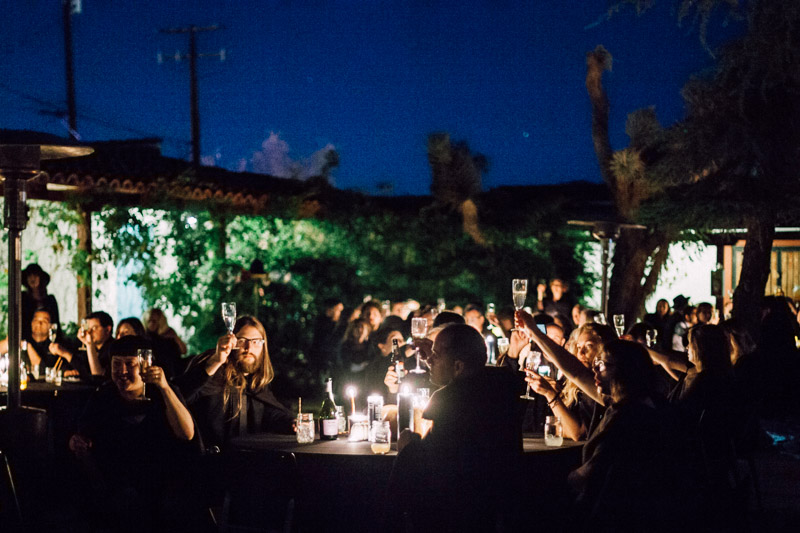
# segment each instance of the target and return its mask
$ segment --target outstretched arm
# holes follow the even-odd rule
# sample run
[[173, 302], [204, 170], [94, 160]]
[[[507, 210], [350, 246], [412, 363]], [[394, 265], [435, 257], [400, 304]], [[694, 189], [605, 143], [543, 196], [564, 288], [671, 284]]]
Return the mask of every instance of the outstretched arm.
[[532, 316], [524, 311], [516, 311], [518, 321], [526, 327], [532, 339], [542, 351], [547, 359], [555, 364], [569, 380], [573, 382], [586, 394], [599, 404], [605, 405], [603, 397], [598, 391], [595, 385], [593, 372], [584, 366], [577, 358], [544, 334], [538, 329]]

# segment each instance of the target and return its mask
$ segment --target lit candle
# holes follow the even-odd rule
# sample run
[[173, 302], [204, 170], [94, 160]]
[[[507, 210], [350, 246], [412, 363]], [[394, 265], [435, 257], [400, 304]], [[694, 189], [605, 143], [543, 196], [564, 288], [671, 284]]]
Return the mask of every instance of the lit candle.
[[351, 404], [351, 415], [355, 415], [355, 404], [356, 388], [352, 386], [351, 386], [347, 388], [347, 394], [350, 398]]

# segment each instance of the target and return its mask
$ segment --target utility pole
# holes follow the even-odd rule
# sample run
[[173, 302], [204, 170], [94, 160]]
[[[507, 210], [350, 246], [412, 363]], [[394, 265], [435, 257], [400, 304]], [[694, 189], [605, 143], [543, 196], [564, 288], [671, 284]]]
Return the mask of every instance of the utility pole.
[[78, 139], [77, 126], [75, 92], [74, 74], [72, 44], [72, 37], [71, 20], [72, 14], [77, 14], [81, 12], [82, 6], [81, 0], [62, 0], [62, 6], [64, 37], [65, 71], [67, 117], [69, 132], [72, 137]]
[[[178, 51], [172, 58], [176, 62], [189, 58], [190, 84], [191, 133], [192, 147], [192, 162], [195, 167], [200, 166], [200, 154], [201, 150], [200, 131], [199, 98], [197, 75], [197, 57], [217, 57], [224, 62], [226, 55], [225, 48], [214, 54], [198, 54], [196, 47], [196, 34], [200, 32], [206, 32], [220, 30], [221, 26], [215, 25], [204, 27], [193, 26], [160, 30], [161, 33], [170, 34], [189, 34], [189, 54], [183, 54]], [[165, 56], [159, 51], [157, 57], [158, 63], [163, 63], [165, 58], [169, 59], [169, 56]]]

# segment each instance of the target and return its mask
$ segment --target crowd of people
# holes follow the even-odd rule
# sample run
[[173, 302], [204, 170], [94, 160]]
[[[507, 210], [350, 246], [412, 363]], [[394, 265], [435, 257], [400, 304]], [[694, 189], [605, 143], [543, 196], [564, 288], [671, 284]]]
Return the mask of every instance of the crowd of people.
[[[490, 530], [524, 506], [513, 505], [512, 489], [527, 481], [518, 478], [523, 432], [541, 432], [545, 414], [559, 417], [566, 438], [584, 442], [582, 464], [568, 476], [575, 499], [562, 524], [570, 531], [676, 530], [736, 531], [746, 525], [743, 475], [738, 466], [759, 444], [758, 419], [796, 410], [798, 316], [792, 303], [781, 297], [766, 297], [758, 328], [747, 328], [705, 303], [693, 307], [684, 297], [675, 298], [673, 310], [665, 299], [620, 337], [597, 310], [585, 309], [570, 298], [566, 281], [555, 279], [537, 287], [535, 303], [525, 310], [470, 303], [463, 307], [368, 301], [347, 313], [341, 301], [326, 301], [315, 326], [308, 362], [320, 376], [332, 375], [340, 386], [356, 384], [361, 391], [393, 398], [401, 386], [434, 390], [423, 416], [433, 424], [424, 436], [404, 429], [397, 437], [398, 455], [388, 490], [393, 502], [400, 502], [406, 522], [393, 522], [415, 531]], [[233, 437], [262, 432], [293, 434], [296, 416], [269, 389], [278, 368], [271, 365], [265, 328], [255, 317], [244, 316], [206, 352], [185, 359], [186, 346], [157, 308], [148, 312], [144, 322], [132, 317], [120, 321], [114, 334], [112, 318], [102, 311], [89, 314], [75, 345], [63, 338], [57, 323], [57, 303], [46, 295], [47, 276], [38, 268], [28, 267], [25, 280], [35, 306], [24, 329], [26, 365], [53, 366], [60, 357], [72, 374], [99, 385], [68, 445], [84, 471], [95, 508], [86, 510], [101, 527], [124, 528], [133, 510], [154, 528], [178, 528], [174, 516], [201, 516], [200, 507], [208, 504], [207, 480], [180, 474], [193, 459], [224, 451]], [[426, 338], [410, 340], [412, 317], [427, 320]], [[148, 347], [154, 354], [152, 366], [140, 367], [137, 351]], [[540, 401], [528, 402], [518, 399], [528, 386]]]

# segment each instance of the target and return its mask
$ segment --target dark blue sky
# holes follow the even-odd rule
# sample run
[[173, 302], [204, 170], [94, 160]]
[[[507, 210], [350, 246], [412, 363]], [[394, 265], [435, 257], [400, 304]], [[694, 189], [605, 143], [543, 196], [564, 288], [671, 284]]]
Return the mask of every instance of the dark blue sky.
[[[712, 63], [693, 30], [679, 27], [667, 0], [640, 18], [630, 8], [597, 25], [608, 4], [607, 0], [539, 1], [312, 1], [225, 0], [161, 1], [83, 0], [83, 13], [72, 16], [79, 133], [86, 140], [156, 136], [164, 138], [164, 154], [187, 158], [190, 153], [189, 85], [188, 62], [157, 64], [156, 54], [188, 50], [187, 36], [158, 34], [160, 28], [221, 23], [223, 30], [199, 35], [199, 52], [214, 53], [225, 47], [228, 60], [200, 59], [202, 154], [215, 159], [218, 166], [253, 169], [252, 158], [274, 131], [271, 156], [283, 148], [293, 160], [304, 160], [329, 144], [340, 153], [341, 165], [334, 173], [336, 186], [374, 192], [377, 181], [393, 182], [397, 194], [428, 194], [431, 174], [426, 159], [427, 134], [443, 130], [487, 156], [491, 164], [483, 185], [555, 183], [579, 179], [600, 181], [590, 137], [590, 109], [584, 85], [585, 53], [601, 43], [614, 55], [614, 69], [605, 79], [612, 106], [612, 139], [616, 149], [628, 144], [623, 130], [626, 113], [653, 104], [663, 125], [682, 118], [683, 106], [679, 91], [689, 76]], [[64, 109], [63, 40], [59, 0], [3, 1], [4, 14], [0, 22], [0, 128], [31, 129], [67, 135], [61, 119], [40, 111]]]

